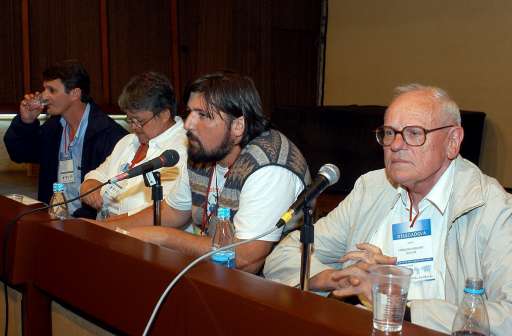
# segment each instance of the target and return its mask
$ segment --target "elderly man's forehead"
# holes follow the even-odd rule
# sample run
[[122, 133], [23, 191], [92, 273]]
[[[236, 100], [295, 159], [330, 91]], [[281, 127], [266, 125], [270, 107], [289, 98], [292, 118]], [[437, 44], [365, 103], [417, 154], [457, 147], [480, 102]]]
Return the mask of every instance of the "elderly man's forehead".
[[440, 103], [434, 98], [430, 92], [426, 91], [412, 91], [403, 94], [395, 98], [385, 112], [385, 119], [391, 116], [404, 118], [408, 116], [422, 116], [428, 119], [434, 120], [440, 116]]

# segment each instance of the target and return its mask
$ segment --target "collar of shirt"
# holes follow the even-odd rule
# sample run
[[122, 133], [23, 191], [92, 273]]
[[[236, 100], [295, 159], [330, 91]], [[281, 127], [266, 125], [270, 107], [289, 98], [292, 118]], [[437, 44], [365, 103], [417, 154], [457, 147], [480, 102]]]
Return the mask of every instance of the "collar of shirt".
[[[64, 139], [68, 136], [69, 129], [67, 127], [67, 122], [64, 118], [60, 118], [60, 122], [63, 128], [60, 147], [59, 148], [59, 158], [64, 156], [70, 152], [73, 163], [73, 169], [75, 178], [73, 183], [67, 183], [64, 193], [66, 198], [69, 199], [73, 198], [79, 195], [81, 180], [81, 167], [83, 146], [85, 135], [88, 125], [88, 119], [90, 111], [90, 104], [87, 103], [78, 128], [73, 139], [69, 139], [70, 141], [66, 145], [70, 148], [65, 148], [66, 142]], [[68, 204], [69, 213], [73, 214], [75, 210], [81, 207], [81, 200], [78, 199]]]
[[[88, 124], [88, 119], [90, 111], [90, 107], [91, 108], [89, 103], [87, 103], [83, 114], [81, 119], [77, 130], [75, 133], [75, 137], [69, 141], [68, 145], [71, 147], [74, 145], [75, 139], [81, 139], [84, 137]], [[67, 128], [68, 123], [65, 119], [61, 117], [60, 120], [61, 125], [63, 128], [63, 132], [65, 132]]]
[[227, 177], [227, 173], [229, 172], [229, 167], [225, 167], [221, 165], [218, 163], [216, 163], [215, 168], [215, 172], [220, 184], [220, 181], [222, 181], [222, 185], [224, 185], [224, 183]]
[[[425, 202], [429, 202], [443, 215], [446, 210], [448, 203], [453, 184], [453, 180], [454, 168], [455, 164], [452, 161], [441, 177], [430, 191], [425, 197], [424, 199], [420, 201], [419, 208], [420, 212], [426, 205]], [[408, 192], [403, 187], [399, 186], [397, 189], [397, 200], [400, 199], [404, 207], [406, 208], [410, 207], [409, 202]]]

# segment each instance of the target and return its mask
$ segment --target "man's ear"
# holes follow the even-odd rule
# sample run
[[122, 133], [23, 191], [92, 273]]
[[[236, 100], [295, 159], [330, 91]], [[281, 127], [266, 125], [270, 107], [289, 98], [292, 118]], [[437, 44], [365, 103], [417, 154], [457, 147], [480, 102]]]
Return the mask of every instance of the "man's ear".
[[173, 119], [172, 116], [172, 114], [169, 108], [167, 108], [163, 110], [158, 114], [158, 116], [162, 122], [168, 122], [168, 121]]
[[233, 136], [237, 138], [241, 138], [244, 134], [245, 128], [245, 120], [243, 116], [242, 116], [233, 120], [231, 126], [231, 131]]
[[81, 89], [79, 88], [74, 88], [70, 91], [70, 95], [71, 95], [73, 99], [77, 99], [80, 100], [81, 96]]
[[448, 159], [452, 160], [456, 158], [460, 151], [460, 147], [464, 137], [464, 131], [462, 127], [460, 126], [455, 126], [451, 128], [450, 128], [448, 136], [447, 155]]

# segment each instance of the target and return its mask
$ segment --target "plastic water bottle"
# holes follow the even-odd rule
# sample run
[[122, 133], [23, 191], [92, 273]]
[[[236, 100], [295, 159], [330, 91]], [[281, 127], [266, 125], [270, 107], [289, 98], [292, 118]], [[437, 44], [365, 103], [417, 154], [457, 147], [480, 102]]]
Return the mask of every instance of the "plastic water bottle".
[[[104, 220], [108, 219], [111, 215], [116, 213], [115, 211], [111, 214], [111, 205], [115, 205], [113, 206], [116, 207], [118, 197], [122, 190], [121, 186], [115, 184], [110, 184], [104, 187], [102, 198], [103, 201], [102, 208], [98, 211], [96, 219], [99, 220]], [[117, 206], [117, 210], [119, 210], [119, 206]]]
[[452, 328], [452, 335], [459, 336], [489, 336], [490, 334], [488, 315], [483, 297], [484, 290], [483, 285], [483, 280], [479, 278], [467, 278], [464, 290], [464, 297], [457, 311]]
[[[235, 242], [235, 232], [234, 227], [230, 219], [230, 208], [218, 208], [217, 213], [217, 220], [214, 224], [214, 231], [212, 242], [212, 249], [215, 250]], [[229, 268], [236, 268], [235, 253], [234, 248], [222, 251], [221, 251], [212, 255], [211, 258], [213, 262], [224, 265]]]
[[69, 214], [67, 204], [63, 204], [55, 206], [53, 205], [61, 203], [66, 201], [64, 194], [64, 183], [53, 183], [53, 194], [49, 203], [50, 207], [48, 211], [52, 219], [61, 219], [61, 220], [69, 218]]
[[97, 213], [97, 215], [96, 219], [99, 220], [104, 220], [108, 219], [110, 215], [109, 210], [110, 199], [108, 195], [106, 193], [103, 198], [103, 202], [102, 207]]

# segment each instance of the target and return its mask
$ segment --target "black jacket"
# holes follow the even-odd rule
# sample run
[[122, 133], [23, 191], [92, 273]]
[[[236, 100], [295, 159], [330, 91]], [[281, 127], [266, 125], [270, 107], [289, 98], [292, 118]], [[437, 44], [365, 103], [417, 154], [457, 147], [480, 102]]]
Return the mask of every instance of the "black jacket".
[[[62, 127], [60, 123], [60, 116], [51, 116], [42, 126], [37, 119], [31, 124], [24, 124], [18, 114], [11, 123], [4, 137], [4, 141], [11, 160], [18, 163], [35, 163], [40, 164], [38, 194], [38, 199], [43, 202], [48, 203], [53, 193], [52, 188], [53, 183], [57, 181], [58, 167], [58, 157], [60, 142], [62, 134]], [[95, 103], [91, 102], [91, 107], [88, 120], [88, 125], [85, 135], [83, 146], [81, 164], [81, 182], [88, 172], [97, 168], [110, 154], [118, 140], [128, 133], [99, 108]], [[82, 203], [82, 207], [76, 210], [72, 215], [78, 217], [95, 218], [96, 210]]]

